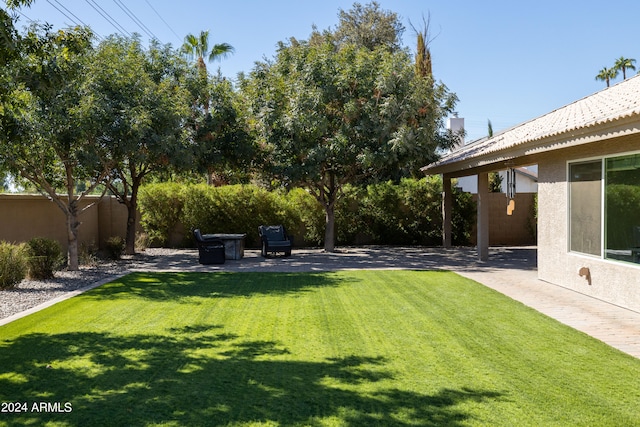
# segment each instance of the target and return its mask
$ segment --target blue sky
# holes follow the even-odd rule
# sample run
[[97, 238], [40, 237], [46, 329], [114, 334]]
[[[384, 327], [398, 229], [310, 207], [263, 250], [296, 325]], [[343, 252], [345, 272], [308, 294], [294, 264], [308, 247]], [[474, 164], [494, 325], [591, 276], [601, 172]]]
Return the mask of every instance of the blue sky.
[[[595, 80], [595, 76], [602, 67], [611, 67], [617, 57], [640, 58], [639, 27], [640, 3], [636, 0], [618, 0], [607, 2], [588, 0], [485, 1], [471, 0], [446, 1], [442, 0], [378, 0], [382, 8], [396, 12], [406, 27], [402, 42], [413, 49], [416, 41], [408, 20], [419, 28], [423, 16], [430, 14], [434, 76], [459, 96], [458, 113], [464, 118], [469, 141], [487, 134], [487, 120], [491, 120], [495, 132], [537, 117], [602, 89], [606, 84]], [[339, 9], [349, 10], [354, 1], [325, 0], [320, 2], [275, 0], [267, 1], [217, 1], [194, 0], [182, 2], [163, 0], [36, 0], [33, 6], [24, 9], [21, 23], [28, 24], [27, 18], [51, 23], [56, 28], [75, 25], [76, 19], [90, 26], [101, 37], [123, 30], [100, 15], [91, 5], [96, 4], [123, 29], [130, 33], [137, 32], [147, 39], [146, 30], [161, 41], [179, 47], [185, 35], [209, 29], [211, 43], [226, 42], [236, 47], [235, 55], [209, 66], [212, 71], [219, 67], [222, 74], [233, 79], [240, 71], [249, 72], [255, 61], [273, 57], [277, 43], [293, 36], [304, 40], [309, 34], [314, 23], [320, 30], [335, 26]], [[139, 26], [119, 5], [124, 5], [145, 27]]]

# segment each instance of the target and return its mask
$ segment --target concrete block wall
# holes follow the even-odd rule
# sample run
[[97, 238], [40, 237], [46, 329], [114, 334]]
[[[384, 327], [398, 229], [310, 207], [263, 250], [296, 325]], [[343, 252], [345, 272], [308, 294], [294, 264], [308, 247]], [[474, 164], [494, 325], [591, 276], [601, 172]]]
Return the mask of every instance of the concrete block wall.
[[[53, 202], [41, 195], [7, 194], [0, 194], [0, 240], [17, 243], [27, 241], [34, 237], [44, 237], [57, 240], [62, 246], [65, 252], [68, 244], [66, 218], [61, 209]], [[118, 203], [114, 197], [87, 197], [81, 204], [81, 209], [89, 207], [80, 213], [79, 243], [88, 247], [103, 247], [107, 238], [114, 236], [120, 236], [124, 238], [126, 231], [127, 210], [125, 206]]]

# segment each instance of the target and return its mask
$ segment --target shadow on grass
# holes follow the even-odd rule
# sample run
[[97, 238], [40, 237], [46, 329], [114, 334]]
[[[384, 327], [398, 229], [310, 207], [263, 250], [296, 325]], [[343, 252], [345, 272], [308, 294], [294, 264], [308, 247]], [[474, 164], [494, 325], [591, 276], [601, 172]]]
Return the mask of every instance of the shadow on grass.
[[287, 360], [288, 350], [277, 343], [265, 341], [246, 341], [235, 335], [221, 333], [219, 325], [198, 325], [168, 331], [168, 335], [139, 335], [123, 336], [102, 333], [32, 334], [0, 342], [0, 401], [25, 402], [70, 402], [73, 410], [67, 413], [50, 413], [2, 414], [1, 422], [41, 425], [50, 420], [62, 422], [69, 426], [104, 425], [121, 425], [136, 426], [166, 423], [189, 426], [237, 424], [259, 422], [281, 425], [317, 425], [330, 419], [341, 425], [427, 426], [436, 425], [461, 426], [471, 417], [456, 406], [462, 402], [501, 399], [500, 393], [484, 390], [460, 389], [444, 389], [434, 394], [423, 394], [382, 385], [394, 376], [385, 368], [385, 358], [353, 356], [316, 361]]
[[236, 297], [241, 296], [245, 297], [262, 294], [284, 295], [308, 292], [318, 287], [331, 286], [337, 286], [355, 279], [343, 277], [336, 277], [334, 273], [259, 273], [255, 272], [237, 273], [220, 272], [212, 273], [199, 273], [195, 272], [177, 273], [145, 273], [133, 273], [101, 286], [82, 295], [83, 298], [103, 299], [111, 299], [121, 297], [128, 298], [135, 297], [153, 300], [166, 300], [177, 301], [194, 297], [219, 298]]

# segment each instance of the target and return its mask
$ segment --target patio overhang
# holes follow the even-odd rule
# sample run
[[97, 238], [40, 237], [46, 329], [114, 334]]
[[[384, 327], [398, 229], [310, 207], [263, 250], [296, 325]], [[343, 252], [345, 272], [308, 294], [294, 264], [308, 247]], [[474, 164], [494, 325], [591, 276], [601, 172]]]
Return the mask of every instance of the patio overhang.
[[439, 160], [420, 169], [427, 175], [443, 175], [443, 245], [446, 247], [451, 245], [451, 179], [465, 176], [478, 175], [478, 218], [477, 230], [479, 259], [486, 260], [488, 256], [488, 205], [482, 196], [488, 192], [488, 173], [518, 167], [538, 164], [554, 155], [560, 150], [574, 150], [578, 152], [588, 152], [588, 146], [595, 144], [611, 144], [612, 153], [616, 151], [615, 142], [622, 138], [637, 137], [640, 133], [640, 102], [636, 96], [640, 91], [640, 74], [618, 84], [537, 118], [501, 132], [493, 137], [481, 139], [448, 153]]

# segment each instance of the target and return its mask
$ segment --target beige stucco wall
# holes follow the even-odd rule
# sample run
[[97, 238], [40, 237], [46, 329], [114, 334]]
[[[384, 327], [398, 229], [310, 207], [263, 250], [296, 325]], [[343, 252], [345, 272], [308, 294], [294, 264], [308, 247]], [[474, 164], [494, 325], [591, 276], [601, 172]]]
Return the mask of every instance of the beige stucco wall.
[[[568, 203], [567, 162], [598, 156], [636, 151], [640, 150], [640, 137], [611, 140], [574, 149], [559, 151], [539, 161], [538, 212], [538, 274], [540, 279], [592, 296], [635, 311], [640, 311], [640, 265], [610, 261], [599, 258], [568, 252]], [[582, 267], [589, 269], [591, 282], [578, 274]]]
[[[44, 237], [58, 240], [65, 251], [67, 247], [66, 218], [60, 208], [53, 202], [40, 195], [24, 195], [0, 194], [0, 240], [17, 243], [26, 241], [34, 237]], [[82, 201], [81, 205], [82, 209], [92, 203], [97, 203], [82, 212], [79, 217], [81, 224], [79, 231], [79, 243], [88, 247], [102, 247], [106, 239], [113, 236], [125, 237], [126, 227], [127, 209], [112, 197], [105, 197], [101, 200], [90, 196]]]

